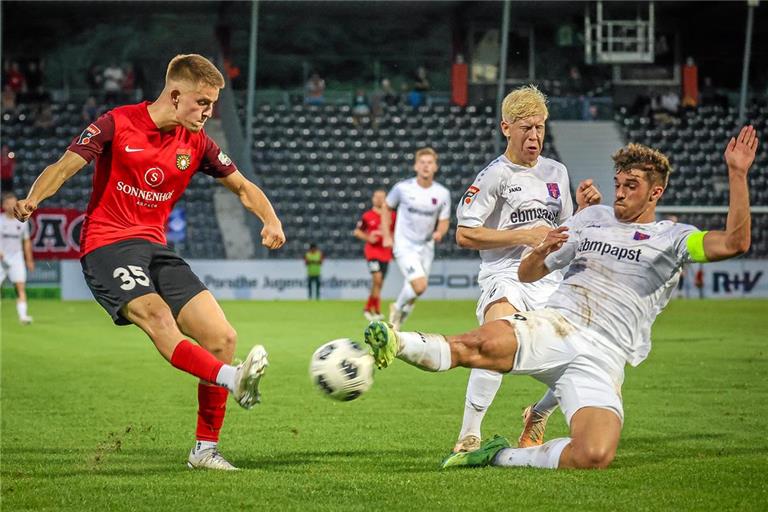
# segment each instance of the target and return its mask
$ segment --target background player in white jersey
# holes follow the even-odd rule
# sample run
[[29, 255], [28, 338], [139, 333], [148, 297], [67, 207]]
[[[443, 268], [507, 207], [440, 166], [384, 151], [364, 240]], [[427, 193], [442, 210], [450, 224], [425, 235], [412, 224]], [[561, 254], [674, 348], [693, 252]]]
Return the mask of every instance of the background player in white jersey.
[[34, 269], [34, 262], [30, 238], [29, 225], [16, 220], [13, 214], [13, 210], [17, 202], [17, 198], [13, 192], [2, 192], [2, 205], [3, 213], [0, 217], [0, 286], [7, 276], [16, 289], [17, 295], [16, 307], [20, 323], [27, 325], [31, 323], [33, 319], [28, 313], [27, 301], [25, 285], [28, 269], [31, 273]]
[[[412, 311], [416, 298], [426, 292], [430, 268], [434, 257], [434, 244], [442, 240], [449, 228], [450, 210], [450, 193], [446, 188], [434, 180], [434, 176], [438, 169], [438, 156], [434, 149], [427, 147], [416, 150], [414, 162], [415, 177], [397, 183], [388, 194], [381, 213], [384, 247], [393, 247], [394, 257], [405, 279], [403, 287], [395, 303], [391, 304], [389, 320], [397, 329]], [[391, 210], [397, 208], [394, 237], [394, 243], [390, 232]]]
[[671, 169], [665, 155], [639, 144], [630, 144], [615, 154], [615, 199], [613, 208], [599, 205], [584, 209], [555, 230], [522, 261], [519, 270], [520, 281], [533, 282], [571, 263], [560, 285], [543, 310], [515, 314], [483, 325], [471, 333], [446, 337], [438, 334], [398, 333], [382, 322], [371, 322], [365, 335], [379, 367], [386, 367], [397, 357], [425, 370], [442, 371], [461, 366], [530, 375], [554, 389], [570, 428], [570, 438], [553, 439], [541, 446], [511, 449], [505, 438], [497, 436], [483, 443], [477, 451], [453, 453], [444, 461], [443, 467], [488, 465], [551, 468], [605, 468], [614, 460], [624, 418], [621, 394], [625, 364], [638, 365], [649, 354], [651, 326], [674, 292], [683, 263], [717, 261], [744, 254], [749, 249], [751, 224], [747, 175], [755, 156], [758, 143], [754, 129], [750, 125], [729, 141], [725, 154], [729, 177], [730, 198], [725, 230], [702, 232], [692, 226], [665, 221], [655, 222], [655, 208], [667, 184]]
[[[526, 247], [534, 247], [542, 241], [548, 232], [569, 218], [573, 211], [568, 174], [564, 164], [541, 156], [545, 134], [545, 122], [548, 116], [546, 97], [534, 86], [523, 86], [509, 93], [502, 103], [501, 129], [508, 142], [505, 152], [480, 172], [457, 206], [457, 243], [462, 247], [479, 250], [482, 261], [478, 278], [481, 291], [476, 313], [480, 324], [519, 312], [541, 308], [561, 280], [559, 271], [535, 283], [519, 283], [517, 269]], [[468, 382], [462, 427], [454, 451], [472, 451], [480, 446], [482, 419], [501, 385], [501, 373], [480, 369], [472, 369]], [[524, 410], [524, 429], [519, 440], [520, 447], [542, 444], [545, 421], [557, 405], [554, 395], [549, 391], [540, 401]], [[576, 195], [580, 208], [600, 202], [601, 196], [589, 179], [579, 185]]]

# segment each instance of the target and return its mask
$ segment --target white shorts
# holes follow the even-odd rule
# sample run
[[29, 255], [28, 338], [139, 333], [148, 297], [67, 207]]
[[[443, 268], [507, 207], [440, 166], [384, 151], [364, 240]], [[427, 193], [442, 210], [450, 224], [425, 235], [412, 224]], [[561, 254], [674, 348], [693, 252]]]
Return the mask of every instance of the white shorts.
[[419, 278], [428, 278], [431, 267], [434, 257], [434, 244], [429, 243], [419, 245], [415, 244], [403, 244], [399, 245], [394, 248], [393, 255], [406, 281], [409, 282]]
[[569, 322], [560, 313], [547, 309], [504, 317], [515, 329], [518, 342], [518, 349], [511, 374], [521, 374], [530, 375], [548, 386], [554, 393], [569, 425], [572, 417], [580, 409], [586, 407], [597, 407], [613, 411], [623, 423], [624, 416], [621, 393], [624, 376], [624, 360], [617, 354], [595, 344], [595, 339], [601, 336], [586, 329], [578, 328]]
[[4, 255], [0, 267], [0, 284], [2, 284], [7, 276], [11, 283], [15, 283], [26, 282], [27, 273], [23, 253], [17, 253], [13, 255]]
[[505, 298], [517, 311], [531, 311], [543, 309], [549, 297], [556, 289], [560, 281], [559, 274], [557, 278], [550, 277], [531, 283], [523, 283], [518, 280], [516, 269], [513, 273], [498, 273], [478, 280], [481, 292], [477, 305], [476, 314], [479, 324], [483, 325], [486, 309], [493, 303]]

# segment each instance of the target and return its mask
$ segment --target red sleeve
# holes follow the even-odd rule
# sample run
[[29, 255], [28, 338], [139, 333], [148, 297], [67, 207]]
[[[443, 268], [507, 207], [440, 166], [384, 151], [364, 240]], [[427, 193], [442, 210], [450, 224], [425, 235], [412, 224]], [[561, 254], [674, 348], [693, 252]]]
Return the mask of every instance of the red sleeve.
[[357, 229], [359, 229], [367, 233], [366, 213], [364, 213], [361, 217], [357, 224]]
[[89, 163], [102, 153], [106, 146], [111, 144], [114, 134], [114, 119], [110, 113], [105, 113], [86, 128], [83, 131], [79, 136], [72, 141], [67, 149], [79, 155]]
[[211, 138], [206, 135], [205, 149], [203, 155], [199, 171], [215, 178], [222, 178], [234, 173], [237, 169], [231, 160], [219, 147]]

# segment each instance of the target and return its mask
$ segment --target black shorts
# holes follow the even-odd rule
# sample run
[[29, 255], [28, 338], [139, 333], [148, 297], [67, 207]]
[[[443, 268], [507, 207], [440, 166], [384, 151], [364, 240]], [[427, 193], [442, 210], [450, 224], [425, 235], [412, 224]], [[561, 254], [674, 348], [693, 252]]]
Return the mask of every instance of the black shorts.
[[187, 302], [202, 291], [207, 289], [183, 259], [177, 254], [165, 246], [141, 239], [131, 239], [107, 245], [96, 249], [81, 258], [81, 263], [86, 282], [98, 303], [110, 314], [116, 325], [128, 325], [132, 323], [122, 315], [121, 308], [135, 298], [152, 293], [158, 293], [169, 306], [175, 318]]
[[381, 272], [384, 277], [387, 275], [388, 264], [390, 263], [375, 259], [370, 259], [372, 260], [367, 260], [367, 265], [370, 273], [374, 273]]

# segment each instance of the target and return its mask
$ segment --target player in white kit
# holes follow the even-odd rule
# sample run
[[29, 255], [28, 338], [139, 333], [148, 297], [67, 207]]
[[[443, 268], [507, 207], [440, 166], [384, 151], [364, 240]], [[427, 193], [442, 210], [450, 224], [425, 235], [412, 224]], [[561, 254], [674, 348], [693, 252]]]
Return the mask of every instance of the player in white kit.
[[[564, 164], [541, 156], [545, 134], [545, 122], [548, 116], [546, 98], [535, 86], [525, 86], [508, 93], [501, 106], [502, 114], [501, 129], [508, 142], [505, 152], [480, 172], [457, 206], [457, 243], [462, 247], [479, 250], [482, 261], [478, 278], [481, 292], [475, 313], [480, 324], [517, 313], [542, 308], [559, 283], [561, 276], [558, 271], [535, 283], [521, 283], [516, 273], [525, 249], [538, 245], [550, 231], [570, 217], [573, 211], [568, 174]], [[502, 374], [482, 369], [472, 369], [468, 382], [462, 427], [453, 452], [474, 450], [480, 446], [482, 421], [501, 384]], [[540, 401], [524, 410], [524, 430], [519, 440], [520, 447], [541, 444], [547, 419], [557, 405], [554, 395], [548, 391]], [[602, 197], [589, 179], [579, 184], [576, 195], [580, 208], [599, 203]]]
[[[398, 329], [412, 311], [415, 300], [427, 290], [429, 273], [434, 256], [434, 243], [442, 241], [449, 228], [451, 200], [449, 191], [433, 179], [438, 169], [438, 155], [431, 147], [416, 150], [414, 162], [415, 177], [398, 182], [388, 193], [381, 216], [384, 247], [393, 247], [393, 255], [405, 279], [403, 287], [395, 302], [390, 305], [389, 322]], [[394, 236], [394, 241], [390, 233], [391, 210], [397, 208]]]
[[34, 264], [28, 223], [23, 223], [15, 219], [13, 212], [17, 199], [13, 192], [2, 192], [2, 206], [3, 212], [0, 216], [0, 270], [0, 286], [4, 281], [6, 276], [15, 287], [17, 294], [16, 308], [19, 320], [22, 324], [27, 325], [31, 323], [33, 319], [28, 313], [27, 301], [25, 285], [27, 276], [27, 270], [34, 271]]
[[543, 310], [515, 314], [486, 324], [472, 332], [456, 336], [394, 331], [384, 322], [372, 322], [366, 330], [366, 342], [372, 347], [376, 364], [385, 368], [397, 357], [425, 370], [442, 371], [461, 366], [530, 375], [553, 389], [570, 427], [570, 436], [528, 448], [511, 448], [505, 438], [497, 436], [483, 443], [477, 451], [453, 453], [444, 462], [442, 467], [498, 465], [549, 468], [606, 468], [613, 460], [619, 440], [624, 417], [621, 393], [625, 364], [636, 366], [646, 358], [651, 348], [651, 325], [674, 293], [681, 266], [687, 262], [717, 261], [741, 255], [749, 250], [751, 222], [747, 175], [755, 157], [758, 141], [753, 127], [747, 126], [729, 141], [725, 154], [728, 169], [730, 196], [725, 230], [702, 232], [691, 226], [667, 221], [655, 221], [655, 208], [668, 182], [670, 167], [665, 155], [639, 144], [630, 144], [615, 153], [615, 206], [595, 206], [582, 210], [552, 232], [519, 265], [519, 279], [534, 283], [554, 270], [570, 265], [563, 279]]

